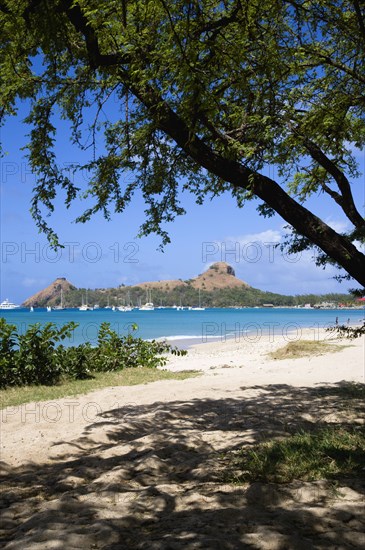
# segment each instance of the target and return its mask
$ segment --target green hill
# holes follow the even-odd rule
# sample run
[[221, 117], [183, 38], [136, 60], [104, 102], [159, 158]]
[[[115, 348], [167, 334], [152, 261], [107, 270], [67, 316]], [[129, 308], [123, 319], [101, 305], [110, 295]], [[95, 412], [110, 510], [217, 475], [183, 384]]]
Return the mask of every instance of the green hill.
[[101, 307], [129, 304], [136, 306], [149, 301], [146, 293], [151, 292], [151, 298], [155, 306], [171, 306], [175, 305], [194, 306], [199, 305], [199, 293], [201, 305], [207, 307], [251, 307], [269, 304], [276, 306], [292, 306], [325, 302], [354, 304], [354, 300], [349, 294], [327, 294], [319, 296], [312, 294], [293, 296], [267, 292], [250, 286], [245, 282], [237, 278], [233, 269], [230, 265], [223, 262], [217, 262], [208, 268], [205, 272], [194, 278], [187, 280], [177, 280], [146, 282], [133, 286], [120, 286], [115, 288], [91, 289], [78, 289], [63, 278], [58, 279], [42, 291], [27, 299], [24, 305], [38, 307], [52, 306], [59, 305], [61, 300], [61, 287], [63, 294], [63, 302], [65, 307], [79, 307], [87, 299], [88, 304], [92, 306], [97, 304]]

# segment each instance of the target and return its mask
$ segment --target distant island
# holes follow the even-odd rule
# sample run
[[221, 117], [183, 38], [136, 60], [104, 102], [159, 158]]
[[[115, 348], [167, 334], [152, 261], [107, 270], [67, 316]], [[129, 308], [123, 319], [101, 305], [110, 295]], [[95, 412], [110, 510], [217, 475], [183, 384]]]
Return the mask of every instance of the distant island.
[[186, 280], [181, 279], [146, 282], [131, 286], [120, 285], [114, 288], [101, 288], [95, 289], [77, 288], [64, 277], [59, 277], [47, 287], [29, 298], [23, 303], [23, 307], [53, 307], [62, 305], [69, 308], [75, 308], [86, 302], [91, 306], [99, 305], [99, 307], [129, 305], [137, 306], [146, 302], [148, 294], [156, 306], [163, 306], [170, 307], [174, 305], [195, 306], [200, 303], [206, 307], [240, 307], [303, 306], [309, 303], [313, 306], [322, 307], [352, 306], [356, 302], [351, 295], [331, 293], [320, 295], [311, 294], [292, 296], [263, 291], [255, 288], [235, 276], [235, 272], [231, 265], [224, 262], [217, 262], [212, 265], [203, 273], [194, 278]]

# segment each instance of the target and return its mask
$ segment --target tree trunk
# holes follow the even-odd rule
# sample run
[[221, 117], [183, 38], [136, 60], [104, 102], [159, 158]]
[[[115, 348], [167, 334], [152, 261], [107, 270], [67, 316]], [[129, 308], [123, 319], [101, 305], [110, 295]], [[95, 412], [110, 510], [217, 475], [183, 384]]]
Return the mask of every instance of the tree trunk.
[[[196, 136], [191, 136], [187, 127], [184, 123], [165, 103], [157, 107], [156, 103], [149, 107], [156, 110], [160, 127], [190, 156], [200, 165], [209, 171], [235, 187], [250, 190], [276, 211], [280, 216], [295, 228], [298, 232], [320, 248], [331, 258], [337, 262], [348, 274], [365, 287], [365, 256], [352, 243], [349, 239], [339, 234], [315, 215], [291, 197], [273, 180], [265, 176], [255, 173], [238, 162], [229, 160], [214, 152]], [[143, 93], [143, 99], [146, 103], [146, 98]]]

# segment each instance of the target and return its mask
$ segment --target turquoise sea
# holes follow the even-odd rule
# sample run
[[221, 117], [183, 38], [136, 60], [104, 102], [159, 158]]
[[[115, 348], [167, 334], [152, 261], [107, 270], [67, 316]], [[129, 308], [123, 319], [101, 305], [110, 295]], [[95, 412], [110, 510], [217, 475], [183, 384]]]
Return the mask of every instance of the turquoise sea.
[[0, 317], [4, 317], [8, 322], [16, 325], [18, 330], [23, 334], [29, 324], [52, 322], [60, 326], [70, 321], [80, 324], [67, 344], [76, 345], [86, 341], [96, 345], [98, 328], [102, 322], [109, 322], [113, 330], [122, 336], [132, 331], [132, 324], [137, 324], [139, 329], [133, 333], [145, 339], [159, 339], [166, 338], [183, 347], [213, 339], [222, 340], [226, 338], [235, 338], [239, 340], [258, 341], [263, 334], [282, 334], [292, 339], [299, 338], [301, 329], [306, 328], [312, 329], [314, 338], [320, 328], [334, 326], [337, 317], [339, 324], [359, 325], [364, 318], [365, 309], [352, 310], [342, 309], [325, 310], [289, 308], [282, 309], [262, 308], [229, 309], [217, 308], [198, 311], [167, 309], [156, 309], [152, 311], [140, 311], [122, 312], [103, 309], [82, 312], [74, 309], [56, 310], [49, 312], [40, 308], [31, 312], [27, 309], [0, 311]]

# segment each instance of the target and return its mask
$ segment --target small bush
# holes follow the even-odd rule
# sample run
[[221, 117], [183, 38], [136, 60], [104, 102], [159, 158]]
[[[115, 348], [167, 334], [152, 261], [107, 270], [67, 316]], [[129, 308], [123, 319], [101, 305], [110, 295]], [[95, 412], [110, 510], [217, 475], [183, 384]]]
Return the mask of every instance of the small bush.
[[[98, 371], [110, 371], [119, 370], [122, 368], [133, 368], [143, 366], [143, 367], [154, 368], [165, 365], [167, 361], [166, 353], [170, 353], [178, 355], [184, 355], [188, 352], [173, 347], [165, 342], [150, 341], [146, 341], [141, 338], [137, 338], [130, 334], [126, 336], [120, 337], [111, 329], [109, 323], [102, 323], [99, 331], [98, 340], [98, 345], [95, 351], [95, 360], [94, 369]], [[133, 325], [132, 329], [137, 330], [137, 325]]]
[[61, 341], [70, 336], [77, 325], [71, 322], [58, 329], [53, 323], [47, 323], [42, 327], [39, 323], [29, 326], [24, 335], [17, 334], [16, 325], [8, 325], [2, 317], [0, 323], [0, 387], [4, 387], [17, 385], [36, 384], [52, 385], [58, 382], [63, 371], [62, 361], [59, 354], [56, 350], [56, 345]]
[[[47, 323], [42, 327], [39, 323], [29, 326], [24, 335], [19, 335], [15, 325], [7, 324], [5, 320], [0, 317], [0, 387], [4, 388], [12, 386], [33, 385], [55, 385], [63, 378], [76, 379], [85, 379], [91, 377], [93, 371], [103, 372], [116, 371], [126, 368], [144, 367], [153, 368], [165, 365], [167, 361], [166, 353], [184, 355], [188, 352], [173, 347], [165, 342], [145, 341], [130, 334], [120, 338], [115, 331], [111, 330], [109, 323], [102, 323], [98, 336], [98, 345], [93, 349], [90, 344], [82, 344], [78, 346], [64, 347], [61, 342], [66, 338], [71, 337], [72, 333], [78, 325], [72, 321], [60, 328], [52, 323]], [[138, 328], [135, 324], [133, 330]]]

